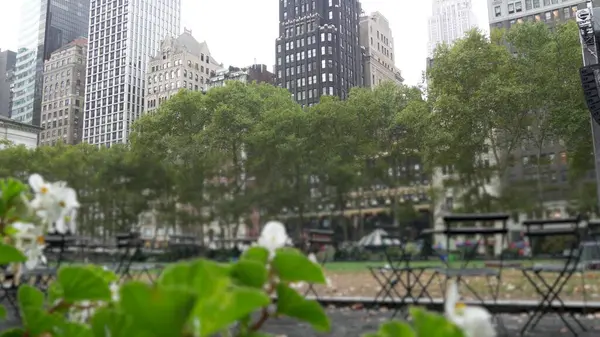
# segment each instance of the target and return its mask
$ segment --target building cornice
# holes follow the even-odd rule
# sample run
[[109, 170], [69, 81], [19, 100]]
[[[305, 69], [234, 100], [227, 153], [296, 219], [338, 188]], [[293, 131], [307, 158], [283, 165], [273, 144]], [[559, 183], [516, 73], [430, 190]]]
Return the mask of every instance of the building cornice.
[[40, 127], [29, 124], [18, 122], [14, 120], [4, 117], [0, 117], [0, 127], [4, 127], [4, 128], [22, 131], [34, 133], [39, 134], [43, 129]]

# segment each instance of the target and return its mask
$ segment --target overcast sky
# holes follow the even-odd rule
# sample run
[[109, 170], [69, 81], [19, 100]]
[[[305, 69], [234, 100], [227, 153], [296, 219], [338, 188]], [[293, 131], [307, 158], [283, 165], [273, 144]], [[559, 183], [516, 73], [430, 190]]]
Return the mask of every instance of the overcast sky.
[[[278, 12], [279, 0], [182, 0], [182, 28], [188, 28], [199, 41], [207, 41], [211, 53], [216, 60], [226, 65], [245, 66], [255, 62], [267, 64], [271, 70], [275, 57], [275, 39], [278, 34]], [[427, 53], [427, 19], [431, 12], [430, 0], [362, 0], [363, 10], [368, 13], [375, 11], [381, 12], [390, 22], [395, 42], [396, 65], [400, 68], [408, 84], [417, 84], [425, 67], [425, 61]], [[17, 50], [21, 0], [0, 0], [3, 4], [0, 13], [0, 49]], [[474, 9], [480, 27], [487, 31], [488, 23], [486, 1], [474, 0]]]

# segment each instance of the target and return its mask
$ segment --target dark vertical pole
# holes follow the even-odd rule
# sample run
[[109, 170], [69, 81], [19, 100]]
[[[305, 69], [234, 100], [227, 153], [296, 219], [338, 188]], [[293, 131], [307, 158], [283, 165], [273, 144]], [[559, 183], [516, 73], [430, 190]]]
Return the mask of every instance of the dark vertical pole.
[[[581, 39], [583, 59], [584, 66], [598, 64], [598, 56], [597, 52], [600, 48], [598, 48], [598, 40], [596, 37], [600, 32], [600, 8], [593, 9], [592, 2], [591, 0], [587, 1], [587, 9], [591, 15], [594, 32], [594, 41], [593, 45], [587, 44]], [[590, 117], [592, 131], [592, 135], [594, 155], [595, 171], [598, 203], [600, 204], [600, 125]], [[578, 14], [586, 9], [578, 11]]]

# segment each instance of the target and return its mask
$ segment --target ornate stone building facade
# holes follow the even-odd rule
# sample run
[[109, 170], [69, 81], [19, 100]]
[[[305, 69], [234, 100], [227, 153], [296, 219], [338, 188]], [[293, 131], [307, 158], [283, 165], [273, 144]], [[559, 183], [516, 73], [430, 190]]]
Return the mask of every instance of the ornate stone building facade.
[[154, 57], [150, 59], [147, 73], [145, 102], [146, 112], [155, 110], [162, 103], [182, 89], [198, 91], [205, 91], [208, 87], [210, 77], [215, 75], [217, 70], [222, 67], [211, 55], [206, 42], [198, 42], [192, 35], [190, 30], [186, 30], [178, 38], [168, 38], [162, 41], [160, 49]]

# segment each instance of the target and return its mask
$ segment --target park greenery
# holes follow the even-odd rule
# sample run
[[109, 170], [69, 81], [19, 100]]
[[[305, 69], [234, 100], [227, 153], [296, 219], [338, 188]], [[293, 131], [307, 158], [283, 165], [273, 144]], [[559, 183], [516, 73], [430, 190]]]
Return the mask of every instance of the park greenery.
[[[325, 332], [330, 331], [330, 322], [323, 307], [316, 300], [308, 300], [291, 286], [296, 282], [325, 283], [326, 279], [321, 266], [296, 249], [284, 247], [289, 241], [284, 225], [278, 222], [266, 223], [256, 245], [247, 249], [237, 262], [224, 264], [202, 259], [174, 263], [166, 267], [156, 283], [129, 281], [120, 284], [117, 276], [108, 269], [95, 265], [61, 267], [47, 289], [42, 290], [25, 282], [20, 282], [35, 268], [37, 263], [27, 267], [32, 251], [38, 251], [43, 242], [37, 239], [50, 231], [52, 224], [79, 207], [76, 194], [63, 182], [49, 183], [36, 173], [28, 179], [34, 195], [30, 200], [28, 186], [15, 179], [0, 180], [0, 265], [7, 266], [5, 271], [13, 276], [12, 286], [3, 285], [4, 292], [17, 290], [18, 310], [22, 326], [0, 332], [2, 337], [118, 337], [211, 336], [216, 335], [254, 337], [270, 335], [260, 332], [269, 317], [288, 316], [311, 324], [314, 329]], [[462, 336], [461, 331], [442, 317], [415, 309], [413, 315], [420, 335]], [[414, 336], [412, 329], [404, 323], [392, 322], [384, 325], [375, 336]], [[0, 320], [8, 315], [7, 308], [0, 304]], [[271, 295], [276, 295], [277, 301], [272, 305]], [[67, 228], [57, 229], [63, 235]]]
[[[461, 191], [455, 210], [474, 212], [487, 211], [542, 212], [542, 202], [558, 185], [562, 196], [572, 201], [574, 212], [597, 212], [594, 185], [587, 183], [586, 176], [593, 167], [588, 113], [583, 99], [578, 76], [581, 57], [576, 23], [570, 22], [551, 29], [541, 23], [523, 23], [507, 31], [492, 31], [490, 38], [475, 29], [451, 46], [440, 46], [435, 53], [433, 66], [427, 71], [427, 88], [385, 83], [373, 89], [354, 88], [346, 101], [324, 96], [318, 105], [303, 108], [292, 100], [287, 90], [269, 85], [231, 82], [225, 87], [211, 89], [208, 93], [182, 91], [160, 106], [156, 112], [144, 116], [134, 123], [129, 144], [98, 148], [87, 144], [46, 146], [31, 150], [16, 145], [0, 151], [0, 176], [23, 178], [34, 172], [55, 180], [66, 180], [80, 193], [79, 226], [82, 233], [107, 236], [137, 224], [139, 213], [150, 208], [158, 211], [160, 223], [194, 229], [211, 221], [238, 226], [250, 223], [252, 210], [259, 209], [263, 219], [283, 218], [298, 230], [312, 213], [327, 212], [337, 219], [333, 224], [344, 232], [362, 230], [362, 223], [356, 228], [343, 216], [348, 207], [367, 207], [370, 193], [383, 186], [388, 188], [389, 207], [396, 211], [401, 197], [396, 187], [426, 189], [429, 196], [435, 200], [441, 192], [431, 187], [431, 176], [437, 170], [454, 173], [443, 180], [444, 185]], [[560, 161], [568, 167], [565, 184], [546, 184], [557, 179], [549, 161]], [[493, 192], [485, 185], [497, 177], [504, 182], [499, 192]], [[518, 181], [510, 171], [520, 162], [527, 174]], [[545, 153], [550, 144], [561, 148], [560, 155]]]
[[[248, 223], [252, 209], [259, 209], [268, 220], [292, 212], [300, 229], [306, 217], [324, 209], [343, 216], [350, 199], [365, 196], [377, 186], [393, 188], [411, 185], [441, 168], [455, 173], [443, 183], [463, 190], [459, 204], [466, 211], [500, 210], [539, 211], [549, 190], [545, 184], [550, 160], [544, 149], [555, 142], [563, 148], [569, 171], [567, 193], [577, 211], [596, 212], [594, 191], [584, 181], [592, 167], [589, 122], [577, 75], [581, 60], [577, 26], [573, 21], [550, 30], [543, 24], [520, 24], [508, 31], [493, 31], [490, 38], [475, 30], [453, 45], [437, 48], [432, 68], [427, 72], [427, 89], [387, 83], [372, 89], [354, 89], [346, 101], [324, 96], [319, 104], [304, 108], [293, 102], [287, 90], [268, 85], [230, 83], [225, 87], [212, 89], [206, 94], [184, 90], [135, 123], [130, 144], [107, 148], [81, 144], [28, 149], [11, 145], [0, 151], [0, 177], [15, 177], [0, 183], [0, 263], [19, 274], [40, 243], [36, 236], [44, 235], [51, 223], [66, 215], [60, 208], [77, 208], [78, 232], [107, 237], [136, 225], [140, 213], [151, 208], [158, 211], [161, 223], [193, 229], [213, 220], [223, 225]], [[225, 331], [225, 335], [258, 337], [265, 320], [280, 314], [311, 323], [316, 330], [327, 331], [332, 328], [323, 308], [317, 302], [306, 299], [290, 286], [296, 282], [325, 283], [323, 269], [297, 250], [283, 247], [282, 226], [266, 226], [261, 235], [271, 236], [246, 251], [237, 262], [222, 264], [202, 259], [174, 263], [166, 267], [155, 284], [128, 281], [113, 289], [118, 276], [96, 265], [62, 267], [46, 292], [24, 283], [18, 286], [18, 307], [24, 326], [4, 332], [1, 336], [121, 337], [208, 336]], [[462, 332], [443, 317], [412, 309], [413, 326], [395, 322], [387, 323], [370, 336], [462, 336]], [[514, 182], [509, 172], [523, 157], [524, 144], [537, 150], [527, 163], [532, 179]], [[486, 189], [487, 182], [498, 177], [508, 182], [498, 195]], [[45, 185], [35, 173], [55, 181], [66, 181], [78, 194], [77, 200], [63, 184]], [[17, 244], [24, 228], [33, 231], [26, 250]], [[30, 199], [28, 187], [19, 181], [29, 179], [35, 198]], [[391, 205], [397, 205], [400, 195], [390, 192]], [[341, 219], [338, 225], [346, 231], [353, 226]], [[420, 171], [403, 169], [419, 163]], [[277, 295], [277, 302], [271, 306], [271, 295]], [[6, 315], [6, 308], [0, 308], [0, 317]]]

